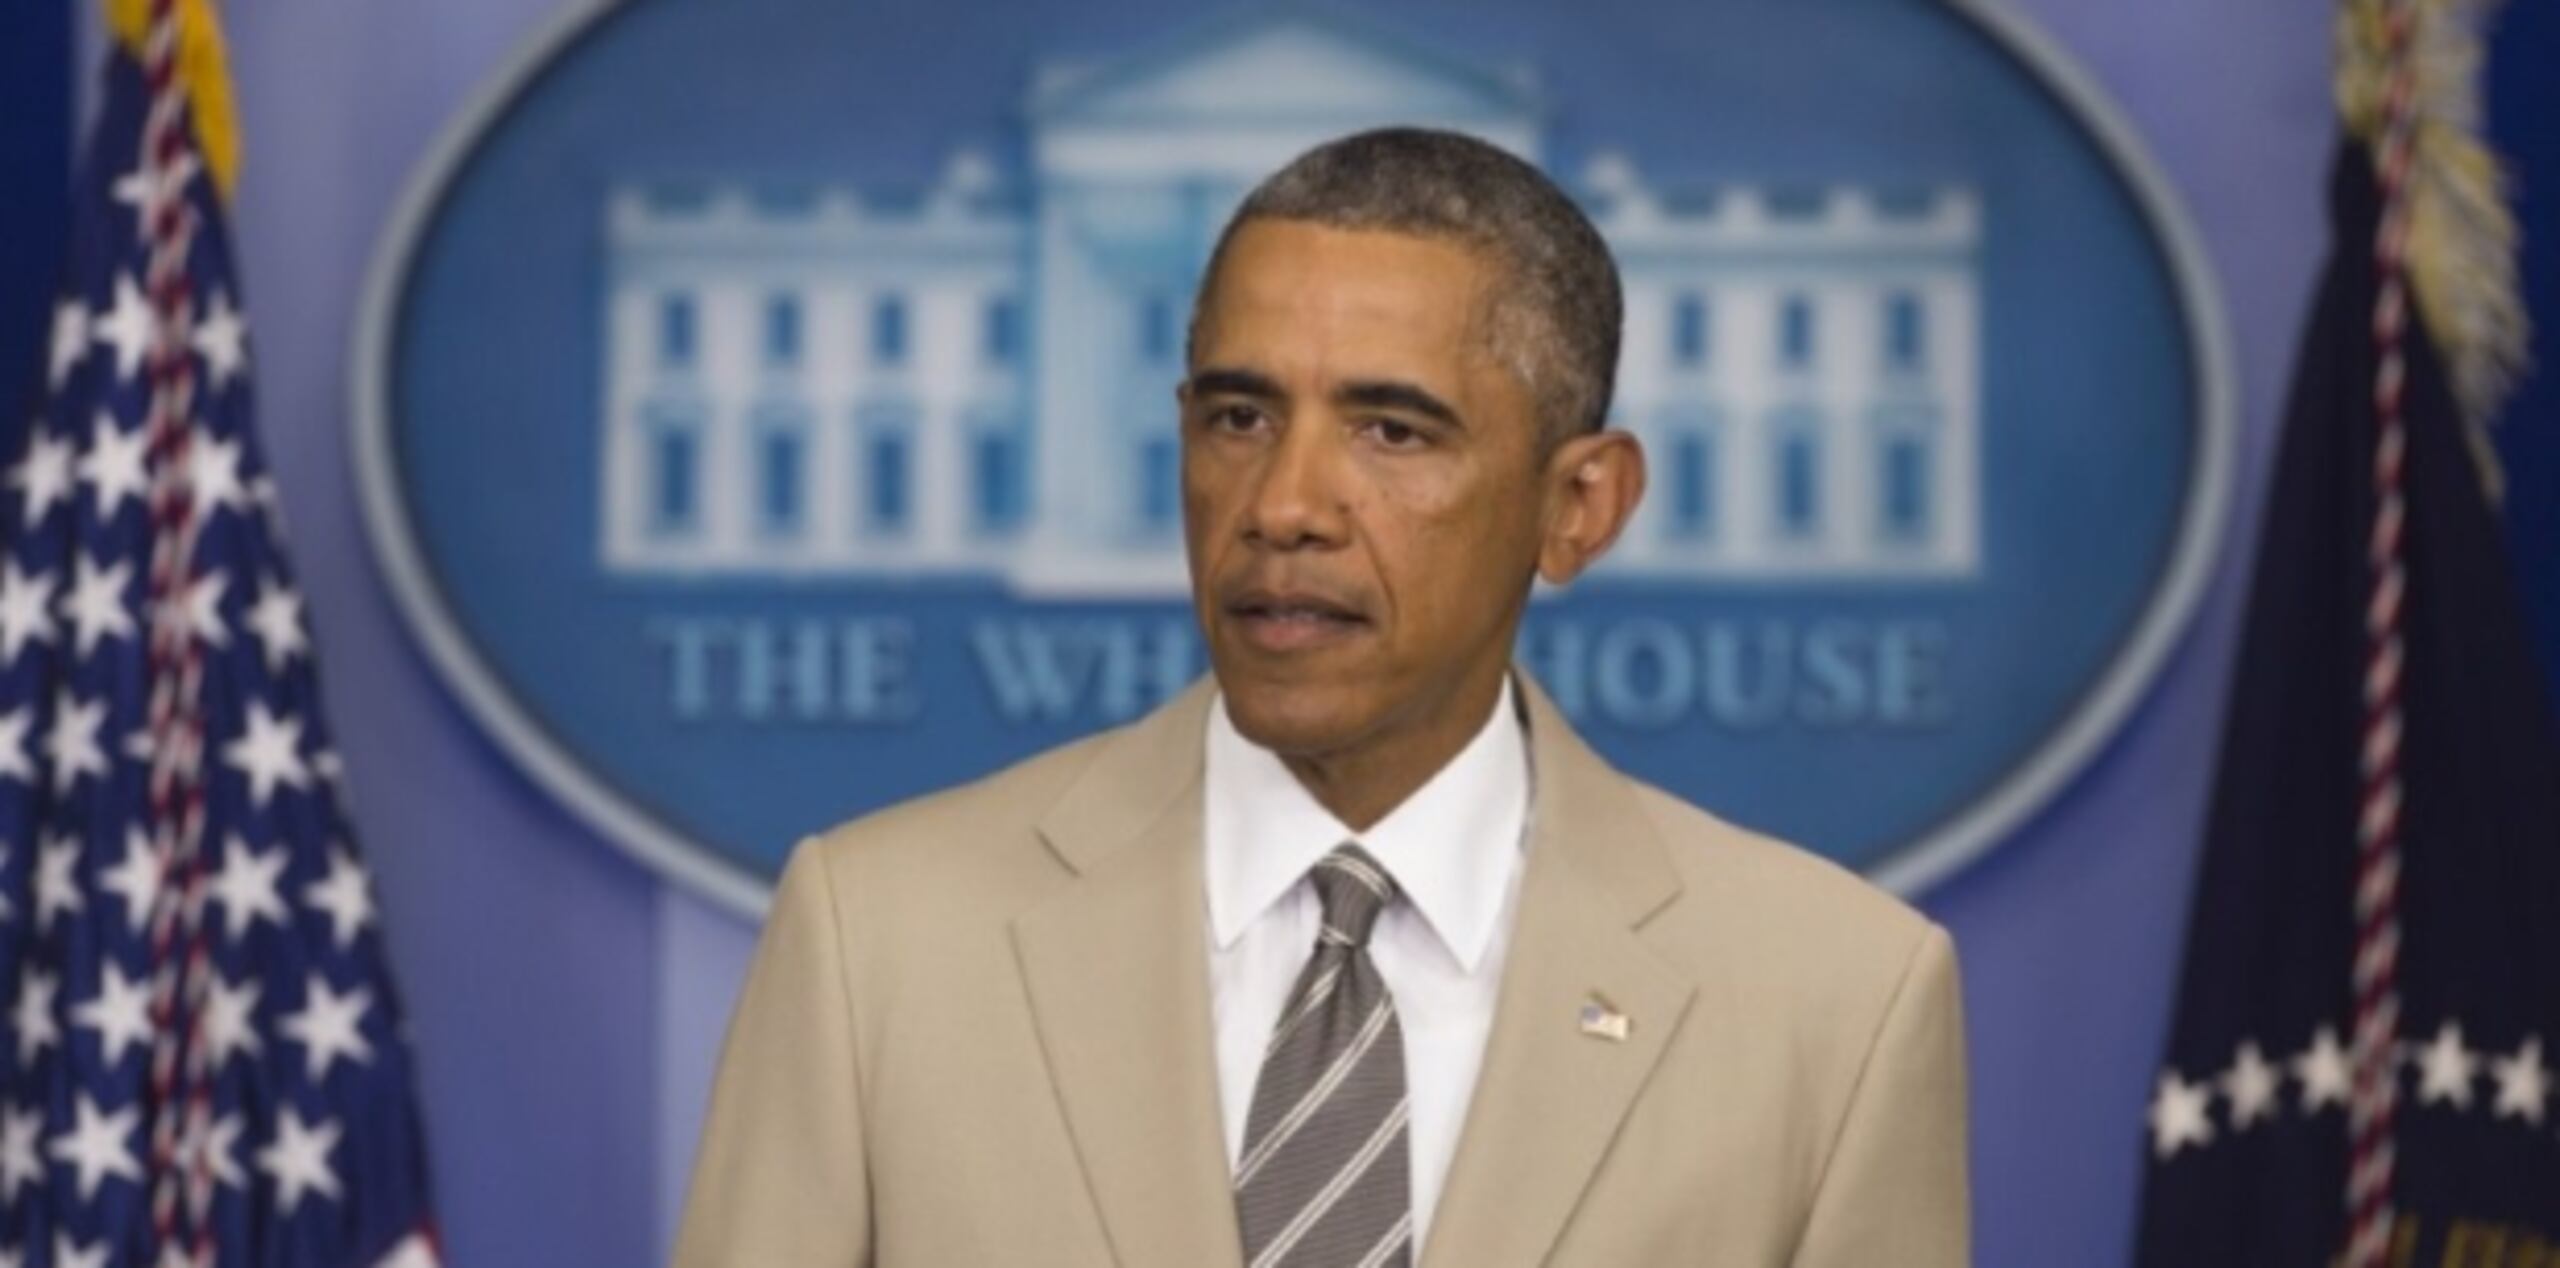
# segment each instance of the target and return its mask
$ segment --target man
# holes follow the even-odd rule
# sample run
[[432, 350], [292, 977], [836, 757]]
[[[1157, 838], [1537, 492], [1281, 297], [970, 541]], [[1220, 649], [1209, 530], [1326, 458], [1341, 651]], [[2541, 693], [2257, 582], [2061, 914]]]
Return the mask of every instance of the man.
[[1183, 501], [1192, 585], [1213, 677], [1140, 722], [837, 829], [792, 856], [728, 1041], [676, 1259], [683, 1268], [831, 1265], [1434, 1265], [1961, 1265], [1968, 1256], [1962, 1041], [1953, 953], [1941, 930], [1820, 859], [1741, 831], [1608, 768], [1508, 657], [1534, 577], [1565, 584], [1605, 552], [1642, 495], [1644, 460], [1633, 437], [1603, 429], [1622, 316], [1617, 272], [1589, 221], [1530, 165], [1462, 136], [1398, 128], [1335, 141], [1296, 160], [1249, 195], [1216, 248], [1197, 306], [1181, 412]]

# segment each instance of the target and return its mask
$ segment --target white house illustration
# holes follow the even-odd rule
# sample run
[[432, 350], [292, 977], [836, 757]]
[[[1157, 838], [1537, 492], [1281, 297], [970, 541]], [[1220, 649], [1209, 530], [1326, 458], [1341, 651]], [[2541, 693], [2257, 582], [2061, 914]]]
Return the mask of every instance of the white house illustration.
[[[1027, 171], [1006, 171], [966, 149], [922, 192], [629, 185], [610, 194], [607, 216], [600, 538], [607, 571], [632, 576], [994, 575], [1021, 593], [1167, 595], [1183, 592], [1174, 397], [1191, 297], [1217, 229], [1253, 183], [1311, 144], [1390, 121], [1462, 129], [1538, 161], [1545, 103], [1530, 75], [1460, 63], [1339, 14], [1269, 9], [1206, 25], [1172, 44], [1113, 63], [1042, 68], [1028, 95]], [[1614, 421], [1644, 438], [1654, 489], [1607, 567], [1617, 577], [1970, 577], [1979, 565], [1979, 207], [1971, 190], [1657, 191], [1629, 159], [1605, 153], [1568, 179], [1619, 259], [1628, 304]]]

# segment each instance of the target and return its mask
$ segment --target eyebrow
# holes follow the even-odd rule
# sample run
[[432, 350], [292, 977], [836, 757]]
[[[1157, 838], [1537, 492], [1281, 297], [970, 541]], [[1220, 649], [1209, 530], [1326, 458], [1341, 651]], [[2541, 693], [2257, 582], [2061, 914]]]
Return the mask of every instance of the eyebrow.
[[1340, 404], [1376, 409], [1404, 410], [1423, 415], [1450, 427], [1463, 430], [1466, 424], [1456, 409], [1421, 387], [1405, 382], [1388, 380], [1384, 381], [1357, 381], [1344, 385], [1335, 395]]
[[1189, 393], [1196, 396], [1214, 395], [1243, 397], [1275, 401], [1285, 399], [1286, 393], [1275, 380], [1257, 372], [1236, 368], [1210, 367], [1193, 374], [1186, 385]]
[[[1420, 386], [1397, 380], [1359, 380], [1344, 385], [1333, 394], [1337, 404], [1358, 408], [1402, 410], [1426, 416], [1450, 427], [1464, 430], [1467, 425], [1456, 409]], [[1276, 380], [1256, 371], [1230, 367], [1210, 367], [1193, 374], [1186, 385], [1192, 396], [1230, 396], [1269, 401], [1285, 401], [1289, 394]]]

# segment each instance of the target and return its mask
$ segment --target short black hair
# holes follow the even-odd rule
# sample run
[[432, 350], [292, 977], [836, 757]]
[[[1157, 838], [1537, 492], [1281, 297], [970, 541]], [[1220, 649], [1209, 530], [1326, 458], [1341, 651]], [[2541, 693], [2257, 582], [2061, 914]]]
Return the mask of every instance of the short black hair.
[[[1496, 351], [1536, 398], [1545, 444], [1599, 429], [1608, 415], [1620, 347], [1624, 300], [1618, 270], [1598, 230], [1570, 197], [1535, 166], [1481, 139], [1451, 131], [1392, 126], [1342, 137], [1305, 152], [1252, 189], [1223, 230], [1204, 276], [1203, 300], [1239, 227], [1257, 220], [1302, 221], [1339, 229], [1382, 230], [1456, 242], [1490, 255], [1503, 274], [1489, 322]], [[1197, 336], [1200, 309], [1195, 306], [1192, 335]]]

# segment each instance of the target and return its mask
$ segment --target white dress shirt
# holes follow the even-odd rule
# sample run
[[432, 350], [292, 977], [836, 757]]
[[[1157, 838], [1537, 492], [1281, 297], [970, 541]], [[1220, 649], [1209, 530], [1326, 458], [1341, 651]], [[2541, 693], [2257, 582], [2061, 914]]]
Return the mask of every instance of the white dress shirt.
[[1405, 898], [1382, 913], [1371, 935], [1370, 953], [1392, 997], [1403, 1037], [1409, 1104], [1408, 1143], [1416, 1263], [1457, 1143], [1490, 1029], [1516, 901], [1532, 783], [1526, 746], [1507, 677], [1495, 709], [1473, 739], [1433, 777], [1364, 834], [1352, 832], [1318, 802], [1276, 756], [1240, 735], [1219, 699], [1213, 707], [1205, 738], [1205, 864], [1214, 1037], [1230, 1168], [1238, 1157], [1265, 1048], [1276, 1020], [1315, 945], [1322, 908], [1307, 871], [1336, 845], [1355, 840], [1389, 871]]

